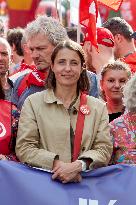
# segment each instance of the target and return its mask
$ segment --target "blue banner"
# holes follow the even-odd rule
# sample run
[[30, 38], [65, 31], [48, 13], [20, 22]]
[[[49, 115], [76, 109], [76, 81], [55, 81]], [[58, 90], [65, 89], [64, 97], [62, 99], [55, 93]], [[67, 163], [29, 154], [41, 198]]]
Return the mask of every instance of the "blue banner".
[[51, 173], [49, 173], [31, 168], [24, 165], [13, 162], [0, 161], [0, 205], [136, 205], [136, 167], [127, 165], [119, 165], [102, 168], [83, 174], [83, 179], [81, 183], [75, 183], [63, 184], [57, 181], [52, 181], [51, 177]]

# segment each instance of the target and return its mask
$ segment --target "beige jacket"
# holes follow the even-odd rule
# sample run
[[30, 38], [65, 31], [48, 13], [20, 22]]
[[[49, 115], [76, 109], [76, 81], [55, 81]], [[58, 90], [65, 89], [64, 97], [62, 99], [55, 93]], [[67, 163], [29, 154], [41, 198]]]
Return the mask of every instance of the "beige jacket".
[[[70, 115], [64, 107], [61, 101], [56, 98], [52, 90], [47, 90], [42, 92], [36, 93], [32, 95], [27, 98], [22, 109], [19, 124], [18, 134], [17, 138], [16, 147], [16, 153], [20, 161], [30, 164], [30, 165], [48, 169], [51, 170], [52, 168], [54, 159], [56, 155], [59, 155], [59, 159], [65, 162], [71, 162], [71, 154], [70, 131], [70, 121], [74, 132], [76, 126], [77, 116], [77, 112], [73, 111]], [[105, 104], [99, 100], [93, 97], [87, 96], [87, 103], [91, 110], [90, 114], [85, 116], [84, 128], [82, 138], [80, 154], [79, 158], [91, 158], [93, 161], [90, 166], [90, 170], [91, 169], [107, 165], [110, 159], [112, 151], [112, 144], [109, 133], [108, 118], [107, 110]], [[74, 105], [75, 110], [79, 110], [80, 99], [79, 97]]]

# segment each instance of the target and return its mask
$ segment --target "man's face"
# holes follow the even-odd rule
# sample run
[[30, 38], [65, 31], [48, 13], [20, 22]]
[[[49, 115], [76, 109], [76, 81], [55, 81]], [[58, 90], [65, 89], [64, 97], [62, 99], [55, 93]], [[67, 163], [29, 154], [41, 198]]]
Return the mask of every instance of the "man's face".
[[117, 59], [123, 57], [121, 54], [120, 49], [121, 51], [122, 46], [124, 43], [123, 44], [124, 40], [124, 37], [120, 34], [116, 34], [114, 37], [114, 53], [115, 59]]
[[49, 67], [51, 63], [51, 55], [54, 48], [54, 44], [53, 46], [45, 35], [38, 33], [40, 34], [38, 34], [31, 38], [28, 42], [28, 46], [30, 49], [32, 58], [38, 70], [43, 70]]
[[114, 47], [113, 52], [114, 50], [114, 55], [115, 59], [117, 59], [121, 57], [120, 55], [120, 51], [119, 46], [117, 41], [116, 43], [116, 39], [114, 43]]
[[0, 75], [5, 75], [7, 72], [9, 68], [10, 60], [10, 55], [7, 47], [6, 46], [6, 45], [0, 43]]

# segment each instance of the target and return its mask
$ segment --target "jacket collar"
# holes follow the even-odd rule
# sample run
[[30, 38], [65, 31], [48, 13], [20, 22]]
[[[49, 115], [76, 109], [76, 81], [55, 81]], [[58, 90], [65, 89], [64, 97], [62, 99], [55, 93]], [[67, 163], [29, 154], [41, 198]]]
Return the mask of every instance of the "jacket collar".
[[[54, 103], [63, 105], [63, 104], [55, 95], [53, 89], [47, 89], [44, 96], [44, 102], [49, 103], [47, 104], [51, 104]], [[74, 105], [72, 106], [78, 111], [79, 110], [80, 98], [80, 93]]]
[[7, 82], [8, 82], [11, 88], [13, 88], [13, 81], [11, 79], [7, 78]]

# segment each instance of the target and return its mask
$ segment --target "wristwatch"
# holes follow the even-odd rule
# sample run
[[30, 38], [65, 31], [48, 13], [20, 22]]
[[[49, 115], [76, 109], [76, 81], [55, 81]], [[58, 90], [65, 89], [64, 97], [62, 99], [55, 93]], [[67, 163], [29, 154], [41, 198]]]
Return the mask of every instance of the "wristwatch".
[[86, 171], [87, 167], [86, 162], [83, 160], [78, 160], [76, 161], [80, 161], [82, 166], [82, 171]]

